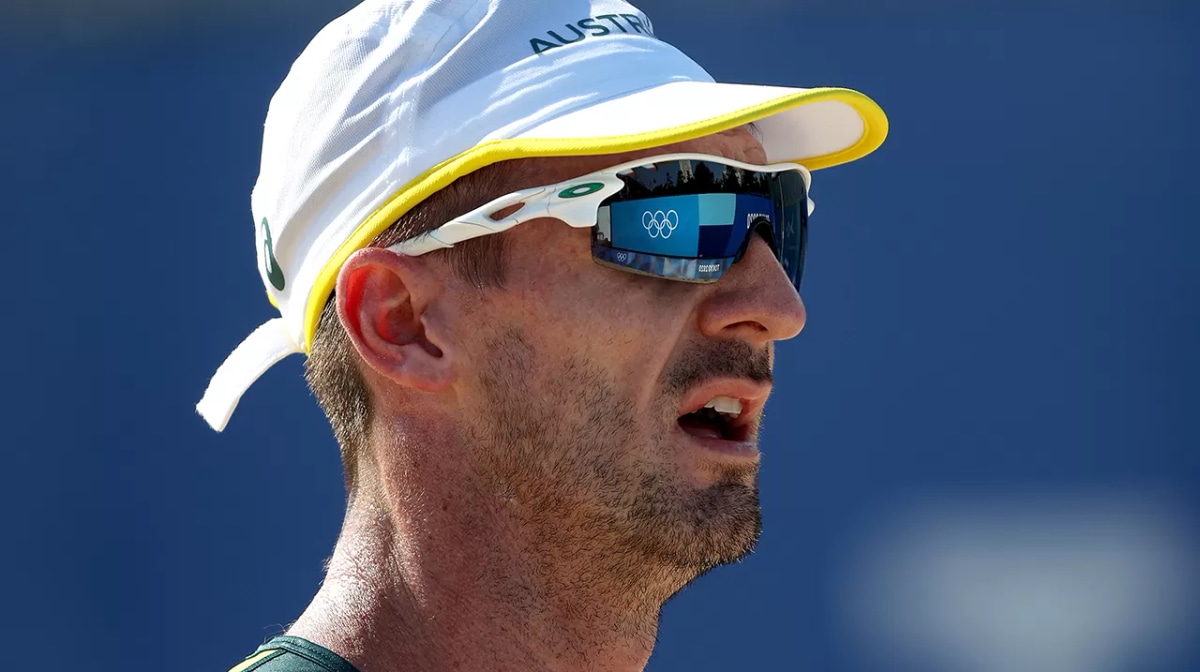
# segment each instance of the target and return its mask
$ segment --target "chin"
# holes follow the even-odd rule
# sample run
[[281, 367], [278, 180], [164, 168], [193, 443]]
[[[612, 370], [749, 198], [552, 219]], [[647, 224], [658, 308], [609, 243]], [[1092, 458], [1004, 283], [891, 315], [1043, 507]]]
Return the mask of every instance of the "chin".
[[722, 478], [708, 486], [688, 491], [678, 487], [665, 487], [658, 478], [643, 479], [643, 492], [646, 496], [633, 513], [636, 524], [636, 543], [656, 560], [687, 575], [684, 580], [690, 580], [718, 566], [739, 561], [752, 552], [761, 534], [762, 524], [756, 474], [746, 475], [740, 470], [730, 470]]

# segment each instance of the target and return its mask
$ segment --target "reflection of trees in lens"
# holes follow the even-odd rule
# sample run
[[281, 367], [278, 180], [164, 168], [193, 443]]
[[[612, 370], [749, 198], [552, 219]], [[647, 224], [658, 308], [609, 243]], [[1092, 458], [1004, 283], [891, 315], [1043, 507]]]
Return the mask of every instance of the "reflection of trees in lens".
[[715, 177], [713, 172], [706, 162], [699, 162], [694, 171], [694, 184], [696, 191], [693, 193], [705, 193], [711, 191], [715, 185]]
[[750, 186], [754, 194], [765, 195], [769, 195], [770, 191], [770, 184], [772, 180], [768, 174], [760, 172], [754, 172]]
[[668, 196], [678, 193], [676, 189], [677, 183], [674, 177], [674, 171], [669, 171], [662, 180], [652, 191], [653, 195], [660, 196]]
[[645, 189], [638, 180], [634, 174], [618, 176], [625, 185], [623, 189], [609, 198], [608, 202], [618, 202], [643, 197], [647, 194]]
[[779, 194], [780, 188], [778, 182], [771, 174], [743, 169], [714, 162], [683, 160], [660, 164], [655, 169], [636, 167], [631, 173], [619, 176], [625, 184], [625, 188], [610, 198], [608, 202], [617, 202], [667, 196], [718, 193], [748, 193], [768, 197]]
[[723, 193], [732, 193], [740, 190], [742, 175], [742, 171], [732, 166], [726, 165], [718, 181], [717, 188], [718, 192]]

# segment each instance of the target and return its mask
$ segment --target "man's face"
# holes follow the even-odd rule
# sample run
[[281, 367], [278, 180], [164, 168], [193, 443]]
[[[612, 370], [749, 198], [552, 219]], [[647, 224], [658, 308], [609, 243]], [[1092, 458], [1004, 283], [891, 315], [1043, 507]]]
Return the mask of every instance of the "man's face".
[[[482, 479], [539, 528], [553, 531], [542, 538], [557, 549], [598, 544], [636, 563], [664, 565], [692, 577], [714, 566], [739, 559], [752, 549], [761, 527], [757, 489], [759, 413], [771, 383], [772, 341], [794, 337], [804, 326], [804, 306], [763, 239], [755, 237], [745, 255], [720, 282], [704, 285], [639, 276], [597, 265], [590, 254], [590, 232], [548, 218], [523, 224], [510, 231], [504, 286], [482, 291], [452, 280], [456, 346], [462, 358], [453, 384], [462, 430], [474, 450]], [[684, 143], [616, 156], [539, 160], [539, 183], [551, 184], [641, 156], [678, 152], [713, 154], [750, 163], [765, 164], [765, 152], [750, 132], [740, 129]], [[686, 415], [717, 396], [740, 399], [745, 409], [735, 428], [704, 415]]]

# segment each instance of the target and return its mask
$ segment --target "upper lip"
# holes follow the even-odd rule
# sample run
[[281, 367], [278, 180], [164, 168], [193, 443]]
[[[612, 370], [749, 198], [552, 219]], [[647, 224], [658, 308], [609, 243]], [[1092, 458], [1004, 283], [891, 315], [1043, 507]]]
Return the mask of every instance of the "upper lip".
[[742, 412], [729, 422], [731, 427], [739, 427], [750, 423], [757, 419], [771, 391], [771, 385], [742, 378], [720, 378], [710, 380], [694, 388], [682, 398], [678, 418], [699, 410], [714, 398], [721, 396], [737, 399], [742, 402]]

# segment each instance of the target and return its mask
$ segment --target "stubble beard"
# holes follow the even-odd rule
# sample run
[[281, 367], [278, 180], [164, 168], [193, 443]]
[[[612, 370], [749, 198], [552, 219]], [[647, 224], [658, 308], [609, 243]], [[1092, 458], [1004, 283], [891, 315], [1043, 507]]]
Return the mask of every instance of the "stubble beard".
[[[533, 348], [520, 330], [513, 329], [489, 342], [489, 352], [496, 353], [480, 377], [489, 411], [476, 419], [469, 431], [486, 480], [526, 518], [521, 523], [542, 556], [577, 564], [580, 580], [604, 581], [603, 575], [617, 574], [629, 588], [654, 583], [659, 603], [697, 577], [718, 566], [740, 560], [753, 550], [762, 529], [756, 466], [722, 466], [706, 487], [695, 487], [675, 471], [676, 438], [668, 431], [655, 436], [642, 436], [632, 402], [617, 392], [617, 383], [596, 364], [576, 359], [549, 361]], [[709, 357], [694, 357], [669, 375], [659, 410], [665, 418], [677, 402], [677, 388], [691, 384], [718, 357], [728, 362], [728, 351]]]

